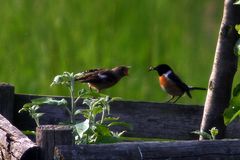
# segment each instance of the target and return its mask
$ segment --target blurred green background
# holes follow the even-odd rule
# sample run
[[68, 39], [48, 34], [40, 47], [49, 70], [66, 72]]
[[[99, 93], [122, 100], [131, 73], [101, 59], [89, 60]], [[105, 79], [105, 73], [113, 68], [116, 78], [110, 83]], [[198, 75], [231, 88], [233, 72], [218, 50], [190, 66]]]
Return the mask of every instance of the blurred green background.
[[[164, 102], [170, 97], [159, 88], [157, 73], [147, 71], [148, 66], [163, 63], [169, 64], [188, 85], [207, 87], [213, 60], [222, 13], [223, 6], [223, 2], [218, 0], [199, 0], [199, 1], [187, 0], [107, 0], [0, 0], [0, 55], [1, 59], [0, 76], [0, 81], [7, 82], [15, 85], [17, 93], [66, 95], [66, 89], [59, 87], [49, 87], [55, 75], [63, 73], [63, 71], [67, 71], [76, 73], [88, 69], [98, 67], [110, 68], [119, 65], [131, 65], [130, 76], [123, 79], [114, 87], [103, 92], [112, 96], [120, 96], [127, 100]], [[185, 96], [178, 102], [192, 104], [203, 104], [205, 99], [206, 92], [202, 91], [194, 91], [192, 100]], [[77, 84], [78, 88], [85, 87], [85, 85]]]

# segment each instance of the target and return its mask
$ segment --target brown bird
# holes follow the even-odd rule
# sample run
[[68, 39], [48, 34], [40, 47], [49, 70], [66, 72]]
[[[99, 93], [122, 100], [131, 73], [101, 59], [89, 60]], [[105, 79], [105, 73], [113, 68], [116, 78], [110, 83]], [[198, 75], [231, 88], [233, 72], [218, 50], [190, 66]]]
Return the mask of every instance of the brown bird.
[[129, 66], [120, 66], [110, 69], [92, 69], [79, 74], [79, 75], [75, 76], [75, 81], [78, 81], [82, 83], [88, 83], [90, 89], [94, 89], [98, 91], [96, 92], [100, 92], [100, 91], [111, 87], [117, 83], [123, 77], [128, 75]]

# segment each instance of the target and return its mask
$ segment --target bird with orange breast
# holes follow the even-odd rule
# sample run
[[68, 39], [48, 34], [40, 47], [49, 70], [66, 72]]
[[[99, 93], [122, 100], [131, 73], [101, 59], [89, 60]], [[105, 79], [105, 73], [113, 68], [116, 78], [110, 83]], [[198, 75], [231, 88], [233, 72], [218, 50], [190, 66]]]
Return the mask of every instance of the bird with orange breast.
[[121, 80], [123, 77], [128, 75], [129, 66], [118, 66], [111, 69], [101, 69], [103, 68], [97, 69], [92, 69], [79, 74], [79, 76], [75, 76], [75, 81], [78, 81], [82, 83], [88, 83], [90, 89], [94, 89], [98, 91], [96, 92], [99, 92], [103, 90], [111, 87]]
[[174, 103], [182, 97], [185, 92], [187, 94], [189, 98], [192, 98], [190, 91], [195, 90], [206, 90], [206, 88], [199, 87], [195, 87], [189, 86], [182, 81], [174, 72], [169, 65], [165, 64], [161, 64], [155, 67], [151, 67], [150, 66], [149, 71], [153, 71], [154, 70], [158, 72], [159, 78], [160, 87], [166, 92], [173, 97], [166, 102], [168, 102], [172, 101], [176, 96], [177, 98], [172, 102]]

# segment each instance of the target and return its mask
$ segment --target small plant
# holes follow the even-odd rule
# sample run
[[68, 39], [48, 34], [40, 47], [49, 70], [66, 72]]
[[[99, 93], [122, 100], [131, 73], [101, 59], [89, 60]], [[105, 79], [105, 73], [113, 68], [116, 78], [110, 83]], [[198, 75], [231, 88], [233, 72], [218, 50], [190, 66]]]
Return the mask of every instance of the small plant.
[[[238, 117], [239, 117], [240, 113], [240, 96], [239, 98], [240, 92], [240, 83], [236, 85], [233, 91], [233, 96], [230, 101], [229, 106], [229, 107], [225, 109], [223, 116], [224, 116], [224, 121], [225, 125], [227, 125], [229, 124]], [[234, 53], [238, 56], [240, 55], [240, 38], [239, 38], [235, 45], [234, 49]], [[239, 24], [234, 27], [240, 36], [240, 24]], [[240, 4], [240, 1], [237, 2]]]
[[19, 114], [20, 113], [24, 111], [29, 113], [29, 114], [34, 120], [37, 126], [41, 125], [39, 123], [39, 121], [40, 117], [44, 115], [44, 113], [39, 113], [38, 110], [39, 109], [41, 105], [46, 104], [58, 105], [62, 105], [66, 106], [67, 105], [67, 101], [65, 99], [59, 100], [54, 100], [51, 98], [36, 98], [38, 99], [34, 99], [30, 101], [32, 102], [24, 104], [24, 106], [19, 110]]
[[[122, 126], [130, 128], [130, 125], [124, 122], [118, 122], [119, 118], [109, 116], [110, 112], [110, 103], [115, 100], [120, 98], [111, 98], [108, 96], [103, 94], [85, 90], [85, 89], [80, 90], [76, 99], [75, 98], [75, 78], [76, 76], [80, 77], [82, 73], [74, 75], [73, 73], [65, 72], [61, 75], [56, 75], [51, 85], [51, 86], [56, 85], [61, 85], [67, 87], [69, 91], [70, 95], [70, 104], [69, 106], [67, 100], [63, 99], [59, 100], [55, 100], [51, 98], [45, 98], [33, 99], [31, 103], [26, 103], [23, 107], [19, 112], [28, 111], [31, 116], [35, 121], [37, 126], [39, 126], [39, 118], [45, 114], [37, 112], [41, 105], [46, 104], [50, 104], [54, 105], [63, 106], [67, 111], [69, 115], [70, 121], [69, 125], [71, 125], [74, 129], [75, 139], [76, 144], [85, 143], [85, 144], [94, 143], [109, 143], [121, 141], [119, 137], [126, 131], [119, 132], [121, 133], [111, 131], [109, 127], [116, 126]], [[76, 105], [79, 99], [83, 99], [83, 104], [87, 105], [89, 109], [77, 109]], [[82, 122], [77, 122], [76, 120], [78, 115], [82, 115], [86, 119]]]
[[[86, 109], [82, 110], [82, 114], [86, 119], [85, 121], [77, 124], [75, 126], [76, 137], [75, 137], [77, 144], [83, 143], [87, 144], [92, 143], [111, 143], [120, 141], [120, 137], [125, 131], [119, 132], [121, 133], [113, 132], [110, 129], [111, 126], [122, 126], [126, 127], [131, 128], [130, 125], [124, 122], [118, 122], [119, 118], [107, 116], [110, 112], [110, 108], [109, 103], [115, 100], [115, 98], [111, 99], [107, 96], [100, 96], [96, 98], [90, 98], [88, 97], [84, 99], [83, 104], [85, 104], [89, 107]], [[98, 114], [99, 116], [98, 121], [97, 118]]]
[[202, 136], [204, 139], [215, 140], [217, 135], [219, 134], [217, 133], [219, 133], [217, 128], [216, 127], [212, 127], [209, 131], [210, 131], [210, 134], [206, 132], [202, 132], [198, 130], [199, 131], [194, 131], [191, 133], [196, 134]]
[[78, 101], [74, 101], [74, 94], [75, 92], [74, 87], [75, 77], [73, 73], [65, 72], [61, 75], [59, 75], [55, 76], [55, 77], [51, 85], [51, 86], [56, 85], [60, 85], [64, 86], [68, 88], [70, 94], [70, 98], [71, 102], [70, 101], [71, 107], [71, 108], [66, 107], [67, 112], [68, 111], [70, 118], [70, 123], [74, 124], [75, 122], [75, 116], [80, 113], [80, 112], [76, 110], [76, 102]]
[[239, 96], [240, 90], [240, 84], [239, 84], [234, 88], [233, 92], [233, 96], [230, 101], [229, 107], [225, 109], [223, 116], [224, 116], [224, 121], [225, 125], [228, 125], [229, 124], [238, 117], [239, 117], [240, 113], [240, 100]]

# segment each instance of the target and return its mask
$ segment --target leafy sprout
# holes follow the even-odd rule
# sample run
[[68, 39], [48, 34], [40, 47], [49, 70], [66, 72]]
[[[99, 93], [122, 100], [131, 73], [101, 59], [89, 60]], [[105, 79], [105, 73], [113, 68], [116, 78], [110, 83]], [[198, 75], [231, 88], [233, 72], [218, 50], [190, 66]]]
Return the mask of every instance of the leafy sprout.
[[233, 4], [237, 5], [240, 5], [240, 0], [238, 0]]
[[55, 100], [51, 98], [47, 98], [43, 97], [44, 98], [39, 98], [31, 100], [31, 102], [30, 103], [26, 103], [22, 108], [22, 109], [19, 110], [19, 113], [24, 112], [24, 111], [29, 113], [29, 114], [34, 120], [37, 126], [41, 125], [39, 123], [40, 116], [41, 117], [45, 114], [43, 113], [38, 112], [38, 108], [39, 109], [41, 105], [45, 104], [58, 105], [66, 105], [67, 103], [65, 99], [57, 100]]
[[98, 93], [94, 93], [95, 97], [97, 98], [89, 96], [89, 93], [85, 92], [84, 96], [88, 95], [88, 97], [85, 97], [83, 104], [87, 105], [89, 107], [86, 109], [82, 110], [82, 114], [86, 119], [86, 120], [82, 122], [75, 125], [76, 136], [76, 140], [77, 144], [84, 143], [111, 143], [120, 141], [120, 136], [126, 132], [127, 131], [123, 131], [119, 133], [118, 132], [114, 132], [110, 130], [110, 127], [115, 126], [120, 126], [128, 128], [132, 128], [131, 127], [128, 123], [118, 121], [120, 117], [111, 117], [109, 116], [110, 112], [110, 102], [111, 102], [119, 98], [111, 98], [108, 96], [104, 96], [100, 94], [96, 96], [95, 94], [99, 94]]
[[[111, 98], [107, 95], [100, 93], [95, 92], [82, 89], [78, 92], [77, 98], [75, 98], [75, 78], [83, 75], [85, 73], [79, 73], [74, 75], [74, 73], [64, 72], [63, 74], [55, 76], [51, 85], [52, 86], [56, 85], [60, 85], [68, 88], [70, 95], [70, 109], [67, 99], [56, 100], [51, 98], [42, 98], [34, 99], [29, 103], [25, 104], [19, 112], [27, 111], [35, 121], [38, 127], [39, 125], [39, 118], [45, 114], [43, 113], [39, 113], [38, 110], [42, 104], [46, 104], [62, 106], [66, 109], [69, 115], [70, 119], [70, 124], [74, 128], [75, 140], [76, 144], [85, 143], [85, 144], [94, 143], [109, 143], [121, 141], [120, 137], [127, 131], [115, 132], [111, 131], [110, 128], [116, 126], [120, 126], [132, 129], [131, 126], [127, 123], [119, 121], [119, 117], [110, 117], [110, 103], [116, 100], [121, 99], [119, 97]], [[89, 107], [86, 109], [77, 109], [77, 103], [79, 99], [83, 99], [83, 104]], [[82, 122], [78, 123], [76, 120], [78, 115], [81, 115], [86, 119]]]
[[198, 131], [195, 131], [191, 132], [191, 133], [199, 135], [203, 137], [204, 139], [215, 140], [217, 135], [219, 134], [217, 133], [219, 133], [217, 128], [215, 127], [213, 127], [209, 130], [210, 134], [206, 132], [197, 130]]

